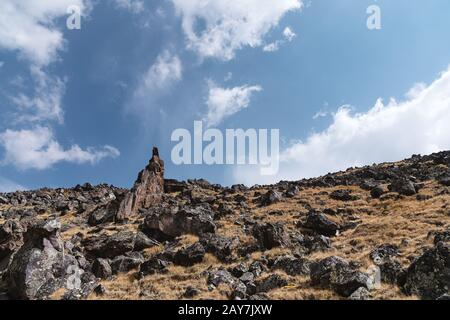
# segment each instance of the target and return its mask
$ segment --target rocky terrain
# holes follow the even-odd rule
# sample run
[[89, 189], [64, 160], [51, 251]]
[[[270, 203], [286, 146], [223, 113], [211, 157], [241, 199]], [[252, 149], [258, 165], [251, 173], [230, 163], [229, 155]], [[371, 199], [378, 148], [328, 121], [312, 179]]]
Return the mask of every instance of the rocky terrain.
[[201, 180], [182, 182], [164, 179], [164, 164], [155, 148], [148, 166], [139, 175], [133, 189], [127, 190], [105, 185], [79, 185], [71, 189], [50, 189], [0, 194], [0, 299], [339, 299], [449, 299], [450, 277], [450, 152], [414, 157], [404, 161], [350, 169], [318, 178], [249, 188], [242, 185], [224, 187]]

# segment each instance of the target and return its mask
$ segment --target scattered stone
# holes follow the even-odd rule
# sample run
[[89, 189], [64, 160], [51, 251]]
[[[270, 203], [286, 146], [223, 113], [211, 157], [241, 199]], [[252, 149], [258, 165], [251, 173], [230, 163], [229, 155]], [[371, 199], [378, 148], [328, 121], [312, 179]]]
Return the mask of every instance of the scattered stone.
[[282, 201], [282, 194], [279, 192], [275, 190], [270, 190], [260, 198], [260, 202], [262, 206], [269, 206], [278, 202]]
[[441, 178], [439, 181], [439, 182], [441, 185], [449, 187], [450, 185], [450, 176], [446, 176], [448, 177]]
[[289, 236], [285, 230], [283, 225], [278, 223], [272, 224], [274, 223], [269, 223], [265, 224], [256, 224], [253, 228], [253, 232], [252, 230], [253, 235], [259, 243], [260, 247], [264, 249], [269, 250], [276, 247], [280, 247], [289, 246], [290, 242]]
[[148, 275], [158, 274], [162, 274], [167, 273], [167, 268], [171, 263], [167, 261], [154, 257], [140, 265], [139, 276], [144, 277]]
[[283, 270], [287, 274], [291, 276], [296, 276], [301, 275], [305, 276], [310, 274], [310, 263], [308, 260], [301, 258], [296, 258], [292, 256], [280, 256], [275, 260], [273, 264], [272, 269], [278, 269]]
[[445, 231], [436, 233], [435, 237], [434, 238], [434, 243], [437, 244], [440, 242], [450, 242], [450, 229]]
[[215, 255], [220, 261], [225, 262], [231, 262], [234, 258], [234, 251], [239, 243], [239, 238], [228, 238], [220, 236], [210, 233], [203, 235], [200, 240], [201, 243], [204, 247], [206, 251]]
[[100, 258], [99, 258], [94, 261], [92, 268], [92, 271], [95, 276], [101, 279], [105, 280], [111, 277], [112, 275], [112, 270], [108, 260]]
[[381, 185], [376, 185], [378, 186], [373, 187], [370, 192], [372, 198], [377, 199], [379, 199], [382, 195], [386, 193], [386, 192], [385, 188]]
[[174, 259], [174, 263], [177, 265], [188, 267], [188, 266], [192, 266], [195, 264], [202, 262], [203, 259], [205, 254], [205, 249], [199, 241], [191, 246], [187, 247], [189, 248], [179, 250], [175, 255]]
[[214, 285], [214, 287], [218, 287], [221, 283], [231, 286], [236, 283], [237, 279], [232, 276], [230, 272], [226, 271], [227, 270], [219, 269], [221, 270], [214, 271], [209, 273], [207, 281], [208, 284]]
[[354, 195], [352, 195], [350, 190], [335, 190], [330, 194], [330, 198], [336, 200], [348, 202], [346, 201], [354, 201], [359, 199], [359, 197]]
[[349, 300], [361, 301], [366, 300], [371, 300], [371, 295], [369, 291], [364, 287], [360, 287], [354, 292], [350, 295]]
[[450, 243], [438, 242], [434, 248], [428, 250], [421, 256], [413, 262], [406, 272], [406, 278], [404, 287], [406, 294], [415, 294], [426, 300], [434, 300], [445, 294], [449, 294], [450, 282]]
[[305, 223], [303, 227], [310, 229], [322, 235], [327, 236], [336, 236], [339, 230], [340, 230], [340, 226], [336, 223], [327, 218], [325, 215], [314, 211], [311, 211], [308, 215]]
[[183, 298], [191, 299], [195, 297], [200, 294], [200, 291], [193, 287], [189, 286], [188, 286], [183, 294]]
[[399, 193], [400, 195], [409, 196], [415, 195], [417, 192], [416, 188], [413, 182], [407, 179], [403, 178], [404, 179], [399, 179], [392, 182], [388, 187], [389, 191]]
[[390, 244], [384, 244], [379, 246], [370, 253], [370, 257], [377, 265], [381, 265], [387, 262], [389, 262], [399, 256], [399, 250], [398, 246]]
[[104, 258], [113, 258], [120, 255], [130, 252], [134, 249], [135, 243], [135, 239], [136, 235], [134, 232], [124, 231], [115, 234], [111, 236], [104, 234], [97, 236], [88, 238], [83, 240], [82, 243], [86, 251], [90, 256]]
[[257, 282], [256, 283], [256, 289], [257, 293], [265, 292], [263, 293], [265, 293], [275, 289], [283, 287], [288, 285], [288, 281], [284, 278], [277, 274], [273, 274]]
[[104, 293], [105, 295], [107, 291], [106, 288], [102, 285], [98, 285], [94, 290], [95, 294], [96, 294], [100, 296], [104, 295]]
[[144, 261], [143, 255], [137, 252], [131, 252], [124, 255], [121, 255], [114, 258], [111, 262], [112, 273], [115, 274], [120, 273], [124, 273], [134, 269], [140, 266]]
[[165, 209], [160, 212], [150, 214], [146, 217], [141, 229], [148, 236], [161, 242], [174, 240], [175, 238], [184, 234], [191, 234], [202, 235], [208, 233], [215, 233], [216, 227], [213, 221], [214, 219], [214, 214], [208, 206], [198, 206], [196, 207], [188, 207], [176, 212], [169, 209]]

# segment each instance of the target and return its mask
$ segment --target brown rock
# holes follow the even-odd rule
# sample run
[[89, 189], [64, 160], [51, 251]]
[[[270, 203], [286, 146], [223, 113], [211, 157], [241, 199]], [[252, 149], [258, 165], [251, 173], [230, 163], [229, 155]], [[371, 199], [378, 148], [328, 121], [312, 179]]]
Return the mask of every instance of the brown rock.
[[164, 192], [164, 162], [159, 157], [159, 152], [157, 148], [153, 148], [153, 155], [147, 167], [139, 173], [137, 180], [133, 187], [120, 204], [116, 217], [118, 221], [122, 221], [131, 215], [136, 214], [140, 208], [148, 208], [161, 202], [162, 195]]

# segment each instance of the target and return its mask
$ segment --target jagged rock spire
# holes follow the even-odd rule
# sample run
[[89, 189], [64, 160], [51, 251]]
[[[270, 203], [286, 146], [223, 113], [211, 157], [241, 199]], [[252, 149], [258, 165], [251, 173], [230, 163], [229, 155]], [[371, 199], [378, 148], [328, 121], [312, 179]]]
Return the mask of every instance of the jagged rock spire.
[[121, 202], [116, 217], [117, 221], [122, 221], [131, 215], [137, 213], [140, 208], [148, 208], [160, 202], [164, 191], [164, 162], [160, 158], [158, 148], [154, 147], [152, 153], [152, 157], [145, 169], [140, 172], [134, 186]]

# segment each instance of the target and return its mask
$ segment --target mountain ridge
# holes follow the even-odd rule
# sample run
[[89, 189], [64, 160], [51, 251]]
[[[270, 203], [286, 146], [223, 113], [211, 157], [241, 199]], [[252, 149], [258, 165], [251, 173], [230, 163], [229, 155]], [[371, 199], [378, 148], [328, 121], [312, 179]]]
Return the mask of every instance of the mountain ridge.
[[406, 160], [350, 169], [314, 178], [268, 185], [222, 187], [202, 179], [181, 181], [164, 178], [164, 163], [155, 147], [150, 163], [140, 172], [133, 188], [129, 190], [103, 184], [94, 187], [88, 183], [71, 188], [43, 189], [0, 194], [0, 296], [10, 299], [344, 299], [445, 299], [449, 295], [450, 183], [450, 150], [423, 156], [415, 155]]

